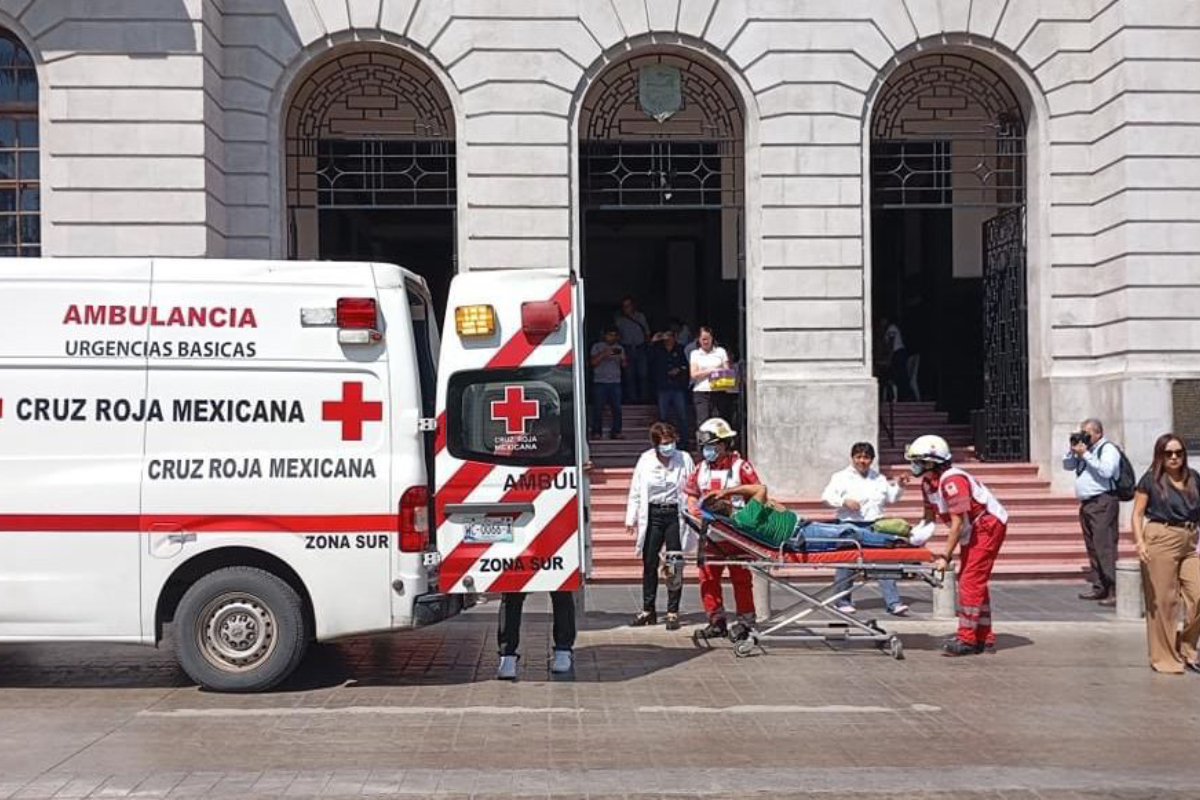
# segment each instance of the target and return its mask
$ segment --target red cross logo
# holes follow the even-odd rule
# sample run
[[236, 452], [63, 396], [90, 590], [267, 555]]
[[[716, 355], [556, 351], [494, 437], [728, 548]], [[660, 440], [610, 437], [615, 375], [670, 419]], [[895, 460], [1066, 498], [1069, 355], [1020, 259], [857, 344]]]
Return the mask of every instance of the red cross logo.
[[525, 433], [526, 424], [528, 420], [535, 419], [540, 415], [540, 403], [536, 400], [526, 399], [523, 386], [511, 386], [505, 388], [505, 399], [491, 402], [490, 407], [492, 420], [504, 420], [507, 435], [517, 435]]
[[322, 405], [322, 420], [327, 421], [340, 421], [342, 441], [362, 441], [363, 421], [381, 421], [383, 416], [383, 404], [379, 401], [363, 401], [363, 382], [342, 382], [342, 399], [324, 401]]

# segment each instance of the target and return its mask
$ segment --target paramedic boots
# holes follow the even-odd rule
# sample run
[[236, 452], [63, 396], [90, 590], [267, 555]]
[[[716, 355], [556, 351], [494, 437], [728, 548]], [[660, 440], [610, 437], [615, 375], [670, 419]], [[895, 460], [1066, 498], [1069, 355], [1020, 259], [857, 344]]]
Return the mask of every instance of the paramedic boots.
[[750, 624], [744, 620], [739, 619], [730, 627], [724, 618], [713, 619], [705, 628], [697, 632], [698, 636], [706, 640], [717, 638], [727, 638], [734, 642], [738, 642], [750, 638], [752, 628]]

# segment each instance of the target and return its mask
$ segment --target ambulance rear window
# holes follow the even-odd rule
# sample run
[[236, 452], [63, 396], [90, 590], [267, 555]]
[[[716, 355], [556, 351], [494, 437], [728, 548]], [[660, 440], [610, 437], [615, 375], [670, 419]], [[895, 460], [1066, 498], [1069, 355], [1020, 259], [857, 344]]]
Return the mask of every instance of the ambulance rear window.
[[450, 377], [447, 406], [447, 442], [451, 455], [464, 460], [519, 466], [569, 466], [574, 464], [575, 449], [572, 372], [570, 367], [534, 367], [508, 370], [483, 370], [457, 373]]

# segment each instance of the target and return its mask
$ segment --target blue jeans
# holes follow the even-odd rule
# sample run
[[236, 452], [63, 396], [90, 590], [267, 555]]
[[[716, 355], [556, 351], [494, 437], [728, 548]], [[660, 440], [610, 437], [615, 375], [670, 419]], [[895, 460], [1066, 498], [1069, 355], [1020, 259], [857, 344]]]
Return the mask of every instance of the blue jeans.
[[[834, 593], [848, 592], [837, 601], [837, 605], [852, 604], [852, 592], [849, 591], [853, 584], [853, 570], [848, 568], [838, 568], [835, 574], [835, 582]], [[893, 579], [880, 579], [878, 583], [887, 609], [891, 609], [901, 602], [897, 581]]]
[[611, 434], [621, 434], [622, 426], [622, 388], [620, 383], [603, 383], [595, 382], [593, 386], [593, 399], [591, 424], [592, 434], [598, 436], [602, 433], [602, 418], [604, 405], [608, 405], [612, 413], [612, 419]]
[[878, 532], [869, 527], [846, 523], [808, 522], [797, 529], [792, 541], [798, 548], [813, 552], [839, 549], [839, 545], [832, 542], [816, 542], [808, 543], [808, 539], [841, 539], [857, 541], [865, 548], [884, 548], [906, 543], [903, 538]]
[[688, 415], [688, 407], [686, 389], [659, 389], [657, 399], [659, 420], [670, 421], [676, 426], [679, 436], [680, 446], [684, 449], [688, 449], [690, 427]]

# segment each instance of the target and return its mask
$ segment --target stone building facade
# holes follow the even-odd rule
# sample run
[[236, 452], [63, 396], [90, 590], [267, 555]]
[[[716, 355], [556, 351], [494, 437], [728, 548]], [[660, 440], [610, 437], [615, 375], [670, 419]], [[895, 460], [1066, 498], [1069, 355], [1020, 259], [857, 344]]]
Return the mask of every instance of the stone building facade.
[[[1200, 3], [1184, 0], [203, 0], [0, 0], [0, 24], [30, 53], [38, 84], [40, 253], [51, 256], [152, 256], [278, 258], [305, 255], [312, 226], [302, 196], [320, 180], [287, 145], [304, 123], [372, 134], [398, 131], [412, 114], [387, 119], [388, 90], [359, 88], [353, 100], [332, 98], [350, 116], [297, 110], [302, 85], [336, 93], [338, 77], [358, 69], [362, 84], [407, 82], [400, 104], [422, 97], [421, 127], [396, 136], [446, 142], [453, 148], [454, 169], [433, 185], [450, 211], [458, 270], [518, 269], [581, 263], [581, 117], [606, 112], [598, 86], [634, 58], [664, 63], [684, 73], [685, 110], [667, 124], [684, 128], [702, 90], [714, 94], [740, 126], [718, 158], [738, 185], [722, 184], [722, 245], [743, 281], [749, 447], [771, 483], [789, 492], [813, 492], [844, 459], [849, 441], [878, 436], [880, 392], [873, 368], [872, 121], [891, 78], [923, 57], [960, 57], [959, 69], [1002, 76], [1022, 118], [1029, 457], [1062, 477], [1055, 463], [1069, 432], [1085, 416], [1101, 416], [1137, 463], [1146, 463], [1153, 438], [1173, 424], [1173, 381], [1200, 376]], [[701, 120], [690, 137], [719, 137]], [[928, 97], [913, 108], [942, 108]]]

